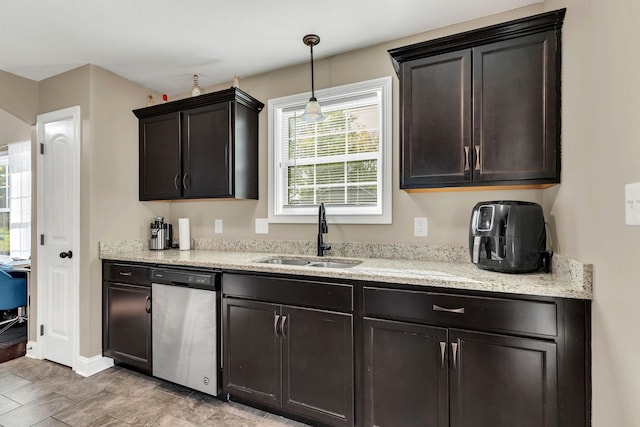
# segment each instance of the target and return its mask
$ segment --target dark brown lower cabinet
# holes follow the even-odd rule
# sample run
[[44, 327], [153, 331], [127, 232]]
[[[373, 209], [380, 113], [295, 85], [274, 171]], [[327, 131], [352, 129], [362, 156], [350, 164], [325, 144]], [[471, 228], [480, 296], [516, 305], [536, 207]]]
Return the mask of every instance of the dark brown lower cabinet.
[[364, 320], [365, 348], [365, 426], [402, 427], [418, 426], [451, 427], [558, 427], [557, 365], [556, 344], [550, 341], [501, 335], [368, 318]]
[[455, 427], [554, 427], [559, 426], [557, 406], [557, 361], [556, 344], [549, 341], [450, 329], [448, 347], [450, 356], [449, 363], [450, 387], [450, 426]]
[[150, 286], [109, 282], [105, 282], [103, 289], [103, 323], [103, 352], [105, 356], [112, 357], [116, 362], [123, 363], [150, 374], [152, 369], [151, 362], [151, 308], [150, 304], [151, 290]]
[[440, 343], [447, 342], [447, 329], [385, 320], [364, 319], [365, 347], [365, 376], [364, 380], [365, 396], [365, 426], [398, 427], [422, 426], [449, 427], [448, 402], [448, 382], [447, 353], [442, 351]]
[[223, 298], [224, 329], [223, 334], [224, 367], [223, 372], [224, 391], [231, 394], [270, 406], [277, 405], [281, 402], [281, 372], [280, 339], [276, 332], [275, 320], [279, 309], [277, 305], [229, 298]]
[[224, 391], [233, 396], [258, 403], [328, 425], [341, 426], [353, 426], [353, 315], [323, 310], [243, 300], [235, 298], [223, 298], [224, 332], [224, 368], [223, 373]]

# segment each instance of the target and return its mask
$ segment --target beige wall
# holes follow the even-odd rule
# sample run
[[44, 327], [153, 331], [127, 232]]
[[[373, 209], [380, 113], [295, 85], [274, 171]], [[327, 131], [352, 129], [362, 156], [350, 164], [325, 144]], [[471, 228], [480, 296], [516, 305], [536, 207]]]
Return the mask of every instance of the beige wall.
[[[399, 114], [398, 99], [399, 83], [386, 50], [401, 46], [538, 13], [542, 11], [540, 4], [535, 6], [442, 29], [317, 61], [315, 65], [315, 87], [319, 89], [393, 75], [393, 194], [393, 223], [389, 225], [330, 225], [326, 241], [379, 242], [403, 242], [428, 245], [449, 244], [468, 245], [468, 225], [471, 209], [478, 201], [501, 199], [517, 199], [542, 203], [542, 190], [501, 191], [486, 191], [409, 194], [399, 189]], [[209, 201], [171, 203], [170, 221], [177, 226], [177, 218], [190, 217], [192, 237], [228, 237], [276, 239], [316, 240], [317, 224], [269, 224], [269, 235], [254, 234], [254, 218], [267, 218], [268, 134], [267, 107], [259, 115], [259, 201]], [[306, 63], [249, 78], [241, 78], [240, 87], [267, 105], [269, 99], [310, 91], [310, 65]], [[417, 238], [413, 236], [413, 218], [427, 216], [429, 223], [429, 238]], [[224, 234], [214, 234], [214, 219], [222, 219]], [[230, 86], [227, 84], [205, 90], [210, 91]], [[315, 50], [319, 56], [322, 51], [322, 43]], [[301, 41], [299, 49], [306, 49]]]
[[149, 90], [93, 65], [91, 69], [92, 139], [91, 152], [88, 157], [90, 172], [88, 179], [90, 190], [88, 201], [90, 216], [88, 247], [86, 252], [90, 281], [85, 307], [87, 311], [85, 318], [86, 322], [81, 336], [83, 340], [81, 350], [83, 355], [90, 357], [101, 353], [102, 308], [101, 263], [98, 256], [98, 241], [137, 239], [144, 238], [148, 233], [148, 227], [154, 215], [168, 216], [169, 204], [157, 202], [138, 202], [138, 120], [131, 111], [146, 105], [146, 100]]
[[0, 70], [0, 109], [4, 110], [12, 114], [28, 124], [35, 124], [37, 111], [38, 93], [38, 83], [34, 81], [20, 77], [10, 73]]
[[[635, 140], [640, 132], [638, 100], [640, 96], [640, 58], [635, 54], [640, 36], [640, 6], [636, 0], [609, 2], [605, 0], [549, 0], [541, 4], [318, 61], [316, 71], [316, 87], [321, 88], [394, 74], [386, 49], [559, 8], [568, 7], [563, 34], [563, 125], [562, 132], [563, 158], [562, 184], [544, 191], [474, 192], [462, 193], [408, 194], [398, 190], [398, 81], [394, 75], [393, 224], [384, 226], [352, 225], [331, 225], [327, 241], [411, 242], [429, 244], [466, 244], [467, 222], [471, 206], [479, 200], [514, 198], [542, 202], [553, 231], [555, 251], [595, 265], [593, 315], [593, 372], [594, 426], [640, 426], [640, 364], [636, 361], [640, 352], [640, 336], [637, 331], [640, 287], [632, 264], [640, 259], [640, 227], [624, 226], [624, 183], [640, 181], [640, 145]], [[191, 217], [193, 237], [213, 237], [213, 219], [224, 219], [224, 237], [243, 237], [277, 239], [315, 239], [315, 226], [270, 224], [270, 235], [253, 235], [253, 218], [267, 216], [267, 111], [260, 113], [260, 201], [211, 201], [168, 203], [142, 203], [137, 201], [137, 126], [130, 110], [144, 105], [147, 90], [96, 67], [84, 67], [38, 84], [38, 113], [80, 104], [83, 109], [83, 261], [81, 354], [90, 357], [100, 353], [101, 314], [99, 262], [97, 258], [98, 240], [146, 239], [148, 223], [154, 215], [168, 216], [175, 225], [179, 216]], [[266, 103], [268, 99], [310, 90], [308, 63], [241, 80], [241, 88]], [[412, 217], [428, 216], [430, 237], [420, 239], [412, 237]], [[29, 116], [29, 102], [13, 98], [18, 107], [0, 105], [17, 116]], [[0, 90], [11, 80], [0, 72]], [[319, 56], [322, 44], [316, 50]]]
[[7, 112], [1, 109], [0, 110], [0, 145], [5, 145], [9, 143], [25, 141], [30, 140], [31, 136], [31, 126], [22, 120]]
[[624, 214], [624, 184], [640, 181], [640, 119], [640, 96], [640, 59], [637, 54], [637, 42], [640, 38], [640, 4], [637, 0], [597, 1], [568, 0], [548, 2], [548, 7], [566, 4], [568, 9], [564, 31], [563, 72], [563, 167], [562, 186], [544, 193], [545, 206], [556, 224], [562, 253], [594, 264], [595, 278], [593, 308], [593, 426], [640, 426], [640, 366], [638, 360], [640, 353], [639, 312], [640, 291], [637, 264], [640, 259], [640, 227], [626, 226]]

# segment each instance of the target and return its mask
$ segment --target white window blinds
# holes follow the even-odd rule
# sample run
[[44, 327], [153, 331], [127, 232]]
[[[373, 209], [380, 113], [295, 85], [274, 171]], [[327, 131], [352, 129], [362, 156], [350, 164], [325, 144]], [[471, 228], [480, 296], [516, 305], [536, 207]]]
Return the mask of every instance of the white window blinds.
[[[270, 123], [275, 131], [271, 140], [273, 177], [273, 194], [269, 196], [273, 203], [270, 218], [271, 222], [279, 222], [278, 217], [285, 217], [310, 215], [310, 209], [323, 202], [327, 205], [328, 213], [351, 216], [351, 220], [343, 222], [378, 222], [370, 218], [382, 215], [386, 175], [390, 175], [385, 166], [390, 153], [390, 137], [386, 132], [391, 125], [384, 122], [390, 119], [390, 115], [385, 109], [387, 103], [384, 83], [387, 79], [380, 80], [333, 89], [332, 96], [320, 97], [322, 90], [317, 93], [325, 117], [324, 121], [312, 123], [300, 119], [306, 101], [304, 94], [297, 99], [286, 98], [278, 105], [278, 100], [270, 100]], [[370, 220], [358, 221], [353, 218], [364, 215], [369, 216]]]

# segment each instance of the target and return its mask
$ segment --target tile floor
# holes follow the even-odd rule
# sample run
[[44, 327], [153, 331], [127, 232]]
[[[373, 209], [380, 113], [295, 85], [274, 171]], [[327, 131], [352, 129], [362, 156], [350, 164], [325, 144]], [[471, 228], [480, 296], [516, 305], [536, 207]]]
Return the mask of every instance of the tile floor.
[[123, 368], [113, 367], [87, 378], [77, 375], [69, 368], [50, 362], [23, 357], [0, 364], [0, 427], [36, 426], [41, 427], [74, 426], [164, 426], [171, 427], [194, 426], [247, 427], [275, 427], [306, 426], [294, 421], [232, 402], [223, 402], [207, 395]]

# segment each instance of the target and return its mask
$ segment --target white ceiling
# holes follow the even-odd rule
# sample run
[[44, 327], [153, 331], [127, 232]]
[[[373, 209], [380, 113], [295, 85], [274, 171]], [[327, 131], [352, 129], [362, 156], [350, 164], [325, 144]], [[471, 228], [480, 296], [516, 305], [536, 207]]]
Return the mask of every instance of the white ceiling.
[[246, 77], [309, 60], [309, 48], [301, 42], [304, 34], [315, 33], [321, 37], [321, 42], [314, 50], [314, 58], [321, 58], [419, 33], [432, 29], [537, 3], [544, 0], [318, 0], [314, 1], [294, 0], [15, 0], [0, 2], [0, 69], [24, 77], [37, 81], [89, 63], [99, 66], [156, 91], [173, 95], [191, 90], [192, 74], [199, 74], [202, 87], [231, 81], [235, 73]]

